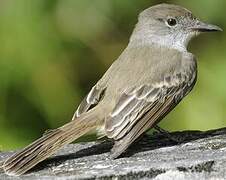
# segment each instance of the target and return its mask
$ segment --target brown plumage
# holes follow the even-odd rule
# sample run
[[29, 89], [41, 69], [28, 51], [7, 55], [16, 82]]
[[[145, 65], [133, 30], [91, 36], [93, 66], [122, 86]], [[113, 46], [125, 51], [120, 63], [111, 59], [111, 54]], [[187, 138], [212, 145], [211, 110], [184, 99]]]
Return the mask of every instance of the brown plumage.
[[40, 138], [28, 146], [18, 153], [15, 154], [5, 161], [3, 165], [5, 172], [10, 175], [20, 175], [24, 173], [33, 167], [37, 164], [45, 159], [50, 156], [63, 146], [72, 142], [89, 131], [94, 129], [97, 125], [97, 120], [98, 116], [96, 115], [98, 111], [91, 111], [85, 115], [78, 118], [76, 122], [72, 121], [61, 127], [57, 129], [51, 130], [46, 133]]
[[192, 16], [191, 12], [179, 6], [165, 4], [161, 4], [150, 8], [141, 13], [136, 27], [132, 35], [128, 46], [120, 56], [111, 66], [103, 76], [91, 90], [81, 103], [74, 115], [73, 120], [65, 125], [55, 130], [50, 131], [42, 137], [5, 161], [3, 167], [6, 173], [10, 175], [21, 175], [54, 153], [60, 148], [66, 144], [70, 143], [93, 129], [102, 130], [102, 134], [114, 140], [115, 144], [112, 150], [112, 157], [116, 158], [122, 154], [129, 146], [133, 142], [142, 134], [149, 129], [152, 128], [170, 112], [192, 89], [196, 81], [197, 71], [197, 67], [195, 57], [187, 51], [187, 45], [190, 40], [201, 31], [216, 31], [221, 29], [216, 26], [203, 23]]

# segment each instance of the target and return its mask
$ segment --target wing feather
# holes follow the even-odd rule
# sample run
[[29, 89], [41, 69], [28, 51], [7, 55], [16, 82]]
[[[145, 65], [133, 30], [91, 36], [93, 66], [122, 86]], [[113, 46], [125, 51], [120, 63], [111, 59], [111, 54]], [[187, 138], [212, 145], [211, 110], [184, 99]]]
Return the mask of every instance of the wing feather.
[[99, 88], [96, 86], [98, 85], [94, 86], [88, 94], [82, 101], [78, 107], [72, 119], [73, 120], [80, 116], [83, 113], [88, 111], [98, 104], [101, 100], [103, 97], [105, 92], [105, 88]]
[[[120, 155], [127, 147], [143, 133], [156, 124], [169, 112], [178, 104], [181, 100], [192, 88], [195, 82], [195, 77], [190, 77], [185, 74], [181, 73], [170, 77], [166, 77], [163, 82], [150, 85], [144, 85], [140, 87], [131, 89], [124, 92], [110, 115], [106, 119], [105, 126], [105, 130], [108, 137], [115, 140], [115, 145], [113, 149], [113, 156], [116, 157]], [[188, 83], [189, 81], [193, 81], [193, 83]]]
[[142, 121], [138, 121], [137, 124], [134, 125], [133, 129], [126, 134], [126, 136], [119, 140], [115, 142], [114, 146], [111, 151], [112, 153], [112, 157], [115, 158], [116, 158], [121, 155], [121, 153], [125, 151], [129, 146], [132, 143], [142, 134], [148, 129], [152, 127], [166, 115], [176, 104], [171, 101], [174, 99], [169, 99], [165, 102], [167, 103], [158, 103], [157, 107], [156, 105], [155, 107], [155, 111], [150, 111], [145, 114], [142, 118]]

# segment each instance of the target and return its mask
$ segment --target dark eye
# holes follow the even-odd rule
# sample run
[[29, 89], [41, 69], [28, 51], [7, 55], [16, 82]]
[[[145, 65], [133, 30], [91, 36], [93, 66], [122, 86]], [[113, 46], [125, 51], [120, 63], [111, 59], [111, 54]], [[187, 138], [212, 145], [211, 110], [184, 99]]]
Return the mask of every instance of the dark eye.
[[169, 18], [167, 21], [168, 25], [171, 26], [175, 26], [177, 23], [176, 19], [172, 18]]

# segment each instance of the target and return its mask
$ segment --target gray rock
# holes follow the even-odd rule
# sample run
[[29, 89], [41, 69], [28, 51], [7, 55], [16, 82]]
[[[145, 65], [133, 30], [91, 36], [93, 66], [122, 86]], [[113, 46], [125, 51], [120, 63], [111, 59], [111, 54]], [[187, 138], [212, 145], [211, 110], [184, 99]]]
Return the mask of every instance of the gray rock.
[[[187, 131], [170, 133], [175, 138], [180, 138], [181, 143], [177, 143], [167, 138], [160, 134], [149, 135], [145, 135], [130, 147], [121, 158], [113, 160], [110, 156], [110, 150], [112, 146], [112, 142], [108, 141], [102, 142], [95, 142], [75, 144], [68, 145], [61, 149], [56, 155], [41, 163], [25, 175], [18, 177], [10, 177], [4, 174], [2, 169], [0, 173], [0, 179], [8, 180], [12, 179], [35, 180], [42, 180], [46, 179], [51, 180], [93, 179], [136, 179], [175, 180], [185, 180], [190, 179], [194, 180], [211, 179], [226, 179], [226, 128], [214, 130], [205, 132], [197, 131]], [[0, 155], [0, 162], [10, 156], [14, 152], [2, 152]]]

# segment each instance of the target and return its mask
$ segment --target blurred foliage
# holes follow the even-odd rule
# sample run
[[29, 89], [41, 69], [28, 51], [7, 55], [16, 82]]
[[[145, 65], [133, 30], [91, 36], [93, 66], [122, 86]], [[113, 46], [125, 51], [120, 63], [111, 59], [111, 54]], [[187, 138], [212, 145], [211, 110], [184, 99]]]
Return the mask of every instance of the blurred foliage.
[[[0, 108], [0, 148], [5, 150], [22, 147], [38, 137], [47, 129], [57, 127], [70, 120], [76, 107], [83, 97], [101, 76], [127, 45], [131, 33], [137, 20], [138, 13], [149, 6], [162, 2], [157, 0], [70, 0], [39, 0], [35, 1], [25, 0], [0, 0], [0, 7]], [[198, 129], [203, 130], [225, 126], [226, 122], [225, 116], [226, 100], [226, 86], [225, 82], [226, 74], [226, 32], [202, 35], [191, 43], [190, 50], [198, 57], [199, 71], [198, 81], [194, 90], [160, 125], [169, 130]], [[172, 0], [167, 2], [179, 4], [193, 11], [195, 15], [207, 21], [220, 25], [223, 29], [226, 24], [225, 8], [226, 0], [192, 0], [188, 1]]]

